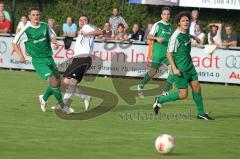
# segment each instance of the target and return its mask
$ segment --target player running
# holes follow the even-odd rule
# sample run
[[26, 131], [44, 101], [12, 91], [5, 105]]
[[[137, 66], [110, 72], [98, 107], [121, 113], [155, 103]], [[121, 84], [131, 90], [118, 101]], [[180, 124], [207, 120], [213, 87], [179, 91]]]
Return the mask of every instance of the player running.
[[190, 54], [191, 50], [191, 44], [189, 31], [190, 17], [190, 13], [184, 11], [179, 13], [176, 17], [176, 22], [178, 27], [170, 38], [167, 53], [167, 57], [169, 61], [172, 68], [172, 71], [174, 75], [174, 81], [178, 92], [171, 92], [166, 96], [159, 96], [155, 98], [155, 102], [153, 106], [154, 111], [157, 115], [162, 105], [167, 102], [186, 99], [188, 95], [188, 84], [190, 84], [192, 91], [193, 99], [197, 107], [197, 119], [210, 120], [215, 120], [207, 114], [204, 110], [203, 102], [202, 98], [200, 85], [198, 79], [197, 73], [193, 64], [192, 59]]
[[[89, 18], [86, 16], [81, 16], [79, 19], [79, 25], [80, 29], [78, 37], [76, 39], [75, 47], [74, 52], [74, 56], [75, 56], [72, 62], [68, 67], [63, 75], [63, 82], [66, 89], [63, 100], [65, 104], [68, 104], [69, 100], [73, 94], [74, 94], [81, 97], [83, 101], [85, 106], [85, 110], [88, 110], [90, 102], [90, 96], [84, 95], [81, 91], [77, 86], [78, 83], [80, 83], [84, 75], [90, 67], [92, 63], [92, 61], [91, 54], [93, 50], [94, 40], [95, 36], [98, 35], [102, 34], [102, 31], [94, 26], [89, 24]], [[71, 107], [70, 110], [74, 111]]]
[[[163, 7], [162, 10], [161, 16], [162, 20], [159, 21], [154, 24], [147, 38], [154, 41], [152, 53], [152, 61], [150, 70], [146, 73], [143, 80], [139, 83], [138, 88], [138, 94], [142, 99], [144, 96], [143, 90], [145, 85], [146, 84], [152, 79], [152, 78], [156, 73], [159, 67], [164, 64], [165, 65], [169, 65], [169, 63], [166, 57], [166, 53], [169, 39], [173, 32], [173, 26], [169, 23], [170, 17], [170, 8], [168, 7]], [[163, 90], [162, 94], [166, 96], [167, 92], [171, 89], [173, 82], [173, 75], [169, 73], [165, 87]]]
[[40, 103], [41, 109], [44, 113], [46, 110], [46, 103], [48, 99], [51, 95], [54, 95], [58, 102], [59, 107], [67, 114], [71, 113], [68, 106], [63, 103], [62, 96], [60, 90], [60, 76], [56, 66], [52, 57], [53, 53], [51, 47], [51, 41], [57, 49], [58, 44], [55, 37], [55, 33], [50, 29], [46, 23], [40, 22], [40, 10], [37, 8], [30, 8], [29, 14], [30, 24], [25, 26], [15, 37], [13, 40], [13, 48], [17, 53], [22, 63], [25, 62], [25, 58], [21, 50], [20, 46], [20, 42], [24, 42], [27, 53], [32, 57], [32, 64], [36, 71], [42, 79], [49, 81], [49, 85], [46, 90], [44, 94], [39, 96]]

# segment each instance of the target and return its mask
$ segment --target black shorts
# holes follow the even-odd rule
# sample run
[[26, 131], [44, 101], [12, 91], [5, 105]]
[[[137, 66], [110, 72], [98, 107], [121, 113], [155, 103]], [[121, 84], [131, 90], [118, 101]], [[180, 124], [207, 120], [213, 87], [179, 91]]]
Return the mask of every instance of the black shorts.
[[92, 64], [92, 60], [91, 57], [77, 57], [79, 58], [74, 58], [72, 62], [67, 68], [63, 75], [63, 77], [69, 78], [73, 78], [77, 80], [79, 82], [81, 82], [82, 79], [84, 74], [86, 73]]

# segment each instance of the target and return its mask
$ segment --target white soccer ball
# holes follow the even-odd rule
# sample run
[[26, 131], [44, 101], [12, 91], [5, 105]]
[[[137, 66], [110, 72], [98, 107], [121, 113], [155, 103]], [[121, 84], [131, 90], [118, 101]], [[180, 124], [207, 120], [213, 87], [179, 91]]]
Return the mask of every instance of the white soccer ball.
[[156, 138], [155, 143], [155, 147], [157, 151], [161, 154], [165, 154], [170, 153], [173, 151], [175, 142], [175, 138], [170, 135], [166, 134], [162, 134]]

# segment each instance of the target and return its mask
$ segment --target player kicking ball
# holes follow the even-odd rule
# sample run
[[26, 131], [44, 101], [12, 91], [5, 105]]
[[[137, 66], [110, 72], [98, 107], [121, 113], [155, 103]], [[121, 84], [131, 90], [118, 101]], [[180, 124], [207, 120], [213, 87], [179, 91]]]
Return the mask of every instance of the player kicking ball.
[[[152, 61], [150, 70], [146, 73], [142, 81], [139, 83], [138, 88], [138, 94], [140, 98], [144, 98], [144, 92], [143, 94], [144, 87], [152, 78], [154, 76], [161, 65], [165, 65], [169, 66], [169, 63], [166, 54], [169, 38], [170, 38], [173, 32], [173, 26], [169, 23], [170, 17], [170, 8], [168, 7], [163, 7], [162, 10], [161, 16], [162, 20], [155, 23], [148, 36], [148, 40], [152, 40], [154, 41], [152, 53]], [[173, 76], [170, 72], [165, 87], [162, 93], [163, 95], [167, 95], [167, 92], [172, 88], [173, 80]]]
[[178, 92], [171, 92], [166, 96], [159, 96], [155, 98], [155, 102], [153, 105], [154, 113], [158, 114], [162, 104], [172, 101], [181, 100], [186, 99], [188, 95], [188, 84], [191, 86], [192, 90], [193, 99], [197, 107], [197, 119], [210, 120], [215, 120], [207, 114], [204, 110], [203, 102], [202, 98], [200, 85], [198, 79], [197, 73], [193, 64], [192, 59], [190, 54], [191, 50], [191, 44], [189, 31], [190, 17], [190, 13], [184, 11], [179, 13], [176, 17], [176, 22], [178, 27], [170, 38], [167, 51], [167, 57], [169, 61], [172, 68], [172, 71], [174, 75], [174, 81]]
[[37, 8], [31, 8], [29, 12], [29, 18], [31, 23], [23, 28], [15, 37], [13, 40], [13, 48], [17, 53], [22, 63], [25, 62], [25, 58], [21, 50], [20, 45], [21, 41], [25, 43], [25, 48], [27, 52], [32, 58], [32, 64], [36, 71], [42, 79], [49, 81], [49, 85], [46, 90], [44, 94], [39, 96], [40, 103], [41, 109], [44, 113], [46, 110], [46, 103], [48, 99], [53, 94], [58, 102], [58, 106], [61, 110], [67, 114], [71, 114], [69, 107], [64, 104], [62, 98], [60, 87], [61, 82], [60, 81], [60, 75], [57, 68], [55, 63], [52, 57], [53, 53], [51, 47], [51, 41], [55, 45], [55, 49], [58, 46], [55, 33], [50, 29], [46, 23], [40, 22], [40, 10]]
[[[66, 91], [63, 100], [65, 104], [68, 104], [73, 94], [77, 95], [78, 96], [83, 100], [85, 108], [85, 110], [88, 110], [90, 103], [90, 101], [91, 97], [87, 95], [84, 95], [81, 90], [77, 87], [78, 83], [80, 83], [84, 75], [90, 67], [92, 63], [92, 61], [91, 54], [93, 50], [94, 40], [95, 36], [98, 35], [102, 34], [102, 31], [94, 26], [89, 24], [89, 18], [86, 16], [81, 16], [79, 19], [79, 25], [80, 29], [78, 37], [77, 36], [75, 46], [74, 53], [74, 57], [71, 64], [67, 67], [66, 71], [64, 72], [62, 82]], [[70, 108], [73, 113], [75, 111], [71, 108]], [[54, 109], [54, 107], [51, 108]]]

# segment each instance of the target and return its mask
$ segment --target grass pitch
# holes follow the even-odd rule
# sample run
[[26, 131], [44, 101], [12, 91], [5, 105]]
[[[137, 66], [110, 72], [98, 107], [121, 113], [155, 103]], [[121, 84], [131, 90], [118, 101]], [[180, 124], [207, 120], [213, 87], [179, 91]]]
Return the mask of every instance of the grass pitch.
[[[239, 86], [227, 86], [215, 84], [201, 84], [206, 111], [217, 119], [214, 121], [200, 121], [195, 119], [195, 107], [190, 92], [188, 100], [183, 101], [179, 101], [166, 104], [161, 110], [162, 116], [156, 118], [151, 116], [152, 110], [153, 96], [149, 96], [144, 99], [137, 99], [135, 104], [131, 106], [119, 96], [113, 85], [112, 78], [108, 78], [98, 77], [95, 81], [81, 82], [84, 86], [101, 89], [112, 93], [118, 98], [117, 105], [110, 111], [94, 118], [86, 120], [65, 120], [60, 118], [53, 112], [49, 108], [46, 114], [40, 111], [38, 100], [38, 95], [42, 93], [47, 86], [47, 82], [40, 79], [36, 73], [16, 71], [0, 70], [0, 155], [0, 159], [80, 159], [158, 159], [207, 159], [211, 158], [224, 159], [234, 159], [239, 158], [240, 152], [240, 95]], [[176, 138], [176, 143], [174, 153], [167, 155], [161, 155], [156, 152], [154, 146], [155, 137], [163, 133], [170, 134]], [[82, 102], [78, 97], [74, 97], [73, 106], [78, 112], [83, 112]], [[102, 99], [93, 97], [91, 104], [93, 108], [102, 102]], [[140, 80], [123, 78], [121, 82], [125, 83], [136, 82]], [[47, 104], [51, 106], [55, 104], [55, 100], [52, 96]], [[156, 84], [149, 84], [146, 88], [156, 87]], [[109, 101], [114, 98], [108, 98]], [[121, 84], [117, 87], [121, 88]]]

